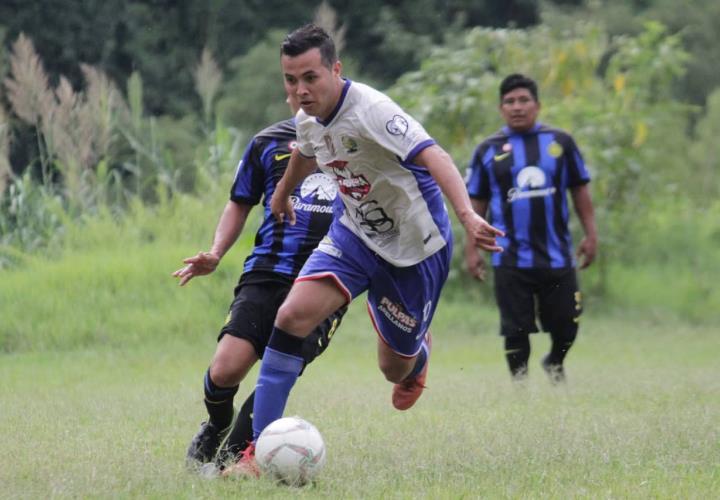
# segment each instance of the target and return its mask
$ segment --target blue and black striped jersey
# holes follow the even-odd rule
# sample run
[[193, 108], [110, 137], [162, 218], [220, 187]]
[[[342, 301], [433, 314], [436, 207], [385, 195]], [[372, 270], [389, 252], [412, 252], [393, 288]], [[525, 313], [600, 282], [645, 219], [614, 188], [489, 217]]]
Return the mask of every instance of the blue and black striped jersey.
[[263, 221], [256, 235], [254, 248], [244, 263], [244, 273], [255, 272], [279, 274], [293, 280], [310, 254], [325, 235], [333, 218], [333, 206], [338, 190], [333, 180], [318, 170], [306, 178], [295, 190], [291, 197], [296, 215], [296, 224], [292, 227], [288, 222], [278, 223], [270, 212], [270, 200], [277, 184], [282, 177], [288, 164], [291, 152], [296, 146], [296, 130], [293, 118], [275, 124], [259, 132], [248, 145], [238, 166], [229, 198], [238, 203], [253, 205], [262, 202], [264, 208]]
[[494, 266], [526, 268], [569, 268], [575, 265], [568, 223], [568, 206], [566, 190], [589, 182], [590, 178], [582, 157], [571, 135], [561, 130], [537, 123], [530, 132], [516, 133], [506, 127], [488, 138], [477, 147], [468, 170], [466, 180], [469, 195], [476, 199], [489, 200], [489, 209], [491, 223], [505, 232], [506, 236], [497, 240], [503, 248], [505, 252], [493, 254], [492, 262]]

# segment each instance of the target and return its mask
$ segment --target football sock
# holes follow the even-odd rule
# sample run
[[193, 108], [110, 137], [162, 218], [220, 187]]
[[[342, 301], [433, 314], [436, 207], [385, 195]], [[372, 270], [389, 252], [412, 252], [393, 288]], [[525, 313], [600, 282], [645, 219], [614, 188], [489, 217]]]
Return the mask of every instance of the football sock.
[[411, 372], [407, 375], [406, 380], [411, 379], [417, 376], [424, 368], [427, 362], [429, 356], [428, 349], [427, 341], [423, 340], [420, 350], [416, 358], [416, 362]]
[[550, 352], [546, 359], [546, 363], [553, 365], [562, 365], [567, 353], [573, 345], [577, 334], [577, 330], [567, 332], [563, 335], [559, 335], [553, 332], [551, 334], [552, 343]]
[[227, 451], [235, 457], [246, 448], [249, 442], [253, 440], [252, 416], [254, 401], [254, 391], [245, 401], [242, 406], [226, 444]]
[[233, 399], [238, 390], [238, 386], [226, 388], [219, 387], [211, 380], [210, 371], [208, 367], [204, 380], [205, 405], [207, 409], [210, 423], [219, 429], [225, 429], [231, 424], [234, 412], [233, 405]]
[[521, 377], [527, 374], [528, 364], [531, 349], [528, 335], [518, 335], [516, 336], [509, 336], [505, 337], [505, 355], [512, 377]]
[[287, 333], [278, 328], [274, 327], [262, 361], [255, 392], [253, 415], [253, 439], [255, 440], [266, 426], [282, 416], [290, 391], [303, 367], [302, 347], [304, 339]]

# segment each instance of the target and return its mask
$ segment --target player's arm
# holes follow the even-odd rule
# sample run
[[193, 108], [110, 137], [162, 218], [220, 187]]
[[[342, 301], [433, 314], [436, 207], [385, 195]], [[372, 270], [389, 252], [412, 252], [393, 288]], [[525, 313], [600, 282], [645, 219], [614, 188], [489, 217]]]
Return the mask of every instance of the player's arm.
[[426, 167], [444, 194], [450, 202], [456, 215], [462, 224], [467, 234], [467, 240], [472, 241], [474, 246], [493, 252], [501, 252], [503, 248], [497, 245], [496, 236], [504, 236], [503, 232], [492, 226], [474, 210], [461, 175], [449, 155], [439, 146], [435, 144], [424, 149], [413, 159], [414, 163]]
[[570, 190], [575, 210], [579, 218], [585, 234], [577, 249], [577, 256], [581, 259], [580, 264], [580, 269], [584, 269], [591, 265], [595, 258], [597, 250], [597, 232], [594, 214], [594, 210], [589, 189], [588, 184], [583, 184], [570, 188]]
[[216, 228], [212, 245], [210, 250], [206, 252], [200, 252], [195, 256], [184, 259], [185, 266], [173, 273], [174, 277], [180, 278], [179, 286], [183, 286], [194, 277], [210, 274], [216, 269], [221, 259], [233, 245], [241, 233], [253, 205], [231, 201], [226, 204]]
[[[470, 238], [466, 238], [464, 250], [466, 267], [471, 276], [480, 281], [484, 281], [486, 276], [486, 269], [484, 256], [479, 253], [477, 247]], [[471, 204], [475, 212], [482, 217], [485, 218], [489, 200], [470, 198]]]
[[295, 225], [295, 215], [293, 207], [289, 197], [300, 182], [306, 177], [314, 172], [317, 167], [316, 159], [304, 156], [300, 153], [299, 148], [295, 148], [292, 152], [286, 171], [276, 187], [270, 203], [271, 212], [278, 221], [282, 222], [286, 215], [291, 225]]

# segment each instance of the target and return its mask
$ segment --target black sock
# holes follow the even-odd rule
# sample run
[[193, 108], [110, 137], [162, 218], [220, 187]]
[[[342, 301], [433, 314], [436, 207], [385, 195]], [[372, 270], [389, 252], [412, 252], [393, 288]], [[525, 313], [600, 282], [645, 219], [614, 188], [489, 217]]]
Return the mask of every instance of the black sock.
[[512, 377], [520, 377], [527, 374], [528, 361], [530, 356], [530, 344], [528, 335], [518, 335], [514, 336], [509, 336], [505, 337], [505, 354]]
[[225, 448], [231, 457], [237, 457], [248, 445], [253, 439], [252, 416], [255, 392], [253, 391], [243, 404], [240, 410], [232, 430], [228, 438]]
[[552, 343], [550, 352], [546, 359], [547, 364], [554, 365], [562, 365], [567, 353], [572, 346], [576, 337], [577, 331], [576, 329], [569, 332], [565, 332], [561, 335], [551, 332]]
[[220, 429], [225, 429], [231, 424], [234, 412], [233, 405], [233, 400], [234, 396], [238, 390], [238, 386], [226, 388], [218, 387], [212, 380], [210, 376], [210, 369], [206, 373], [204, 381], [205, 403], [208, 412], [210, 424]]

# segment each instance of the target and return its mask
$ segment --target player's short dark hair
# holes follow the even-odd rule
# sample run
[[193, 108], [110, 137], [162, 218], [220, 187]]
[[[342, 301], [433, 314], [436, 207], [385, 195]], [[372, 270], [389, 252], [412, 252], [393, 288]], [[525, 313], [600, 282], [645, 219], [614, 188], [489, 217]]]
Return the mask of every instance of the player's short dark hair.
[[508, 93], [518, 88], [525, 88], [530, 92], [536, 101], [539, 101], [537, 83], [533, 79], [521, 74], [511, 74], [504, 78], [499, 87], [499, 93], [500, 101], [502, 102], [503, 97]]
[[322, 64], [330, 69], [337, 60], [337, 55], [335, 45], [332, 39], [324, 29], [313, 24], [307, 24], [289, 33], [285, 38], [281, 46], [281, 54], [293, 57], [300, 55], [314, 48], [318, 48], [320, 52]]

